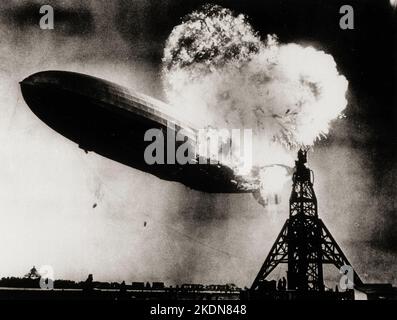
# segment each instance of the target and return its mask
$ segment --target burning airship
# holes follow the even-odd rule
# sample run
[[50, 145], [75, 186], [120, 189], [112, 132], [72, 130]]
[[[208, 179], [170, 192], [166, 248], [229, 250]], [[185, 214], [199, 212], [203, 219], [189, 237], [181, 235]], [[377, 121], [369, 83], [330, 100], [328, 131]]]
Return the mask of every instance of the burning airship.
[[148, 164], [144, 157], [144, 151], [150, 143], [144, 139], [145, 133], [150, 129], [158, 129], [164, 132], [174, 131], [173, 135], [182, 130], [186, 135], [186, 142], [194, 146], [197, 142], [198, 130], [190, 125], [181, 122], [167, 112], [167, 105], [160, 101], [99, 78], [73, 72], [59, 71], [43, 71], [29, 76], [20, 83], [23, 96], [27, 104], [36, 116], [54, 130], [78, 144], [80, 148], [87, 152], [92, 151], [100, 155], [136, 169], [152, 174], [164, 180], [179, 182], [195, 190], [212, 193], [241, 193], [256, 192], [259, 187], [257, 181], [238, 175], [229, 166], [211, 161], [200, 161], [199, 156], [195, 159], [197, 163], [177, 164]]

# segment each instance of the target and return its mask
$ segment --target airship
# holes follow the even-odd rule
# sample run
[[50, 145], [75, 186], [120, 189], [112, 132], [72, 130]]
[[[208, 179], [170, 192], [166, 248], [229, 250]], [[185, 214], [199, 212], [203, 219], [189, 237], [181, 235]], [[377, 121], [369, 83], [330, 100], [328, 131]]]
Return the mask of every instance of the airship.
[[193, 163], [181, 164], [177, 162], [172, 164], [148, 164], [144, 157], [145, 150], [151, 142], [145, 141], [144, 137], [146, 132], [151, 129], [157, 129], [169, 133], [172, 129], [174, 135], [181, 130], [186, 133], [186, 142], [194, 146], [197, 142], [198, 130], [189, 124], [183, 123], [167, 112], [170, 107], [164, 102], [136, 92], [106, 80], [83, 74], [65, 71], [42, 71], [29, 76], [20, 82], [21, 90], [24, 100], [34, 114], [52, 129], [75, 143], [86, 152], [94, 152], [102, 156], [130, 167], [153, 175], [161, 179], [181, 183], [194, 190], [211, 193], [247, 193], [258, 192], [258, 181], [236, 174], [232, 168], [219, 162], [207, 161], [197, 161]]

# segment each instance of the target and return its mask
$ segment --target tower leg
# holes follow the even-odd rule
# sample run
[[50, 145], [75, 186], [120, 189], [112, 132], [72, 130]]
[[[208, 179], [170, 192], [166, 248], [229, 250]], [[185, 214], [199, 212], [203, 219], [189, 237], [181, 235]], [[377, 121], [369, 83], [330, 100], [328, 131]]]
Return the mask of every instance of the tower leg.
[[[319, 221], [321, 228], [321, 241], [323, 249], [323, 263], [331, 264], [335, 265], [336, 268], [340, 269], [344, 265], [352, 266], [351, 265], [347, 258], [321, 219]], [[363, 285], [362, 281], [358, 275], [354, 269], [354, 286], [359, 287]]]
[[284, 224], [280, 232], [269, 253], [258, 274], [251, 287], [251, 290], [257, 290], [268, 275], [276, 268], [279, 263], [287, 263], [288, 259], [287, 260], [288, 254], [288, 243], [287, 239], [288, 235], [288, 219]]

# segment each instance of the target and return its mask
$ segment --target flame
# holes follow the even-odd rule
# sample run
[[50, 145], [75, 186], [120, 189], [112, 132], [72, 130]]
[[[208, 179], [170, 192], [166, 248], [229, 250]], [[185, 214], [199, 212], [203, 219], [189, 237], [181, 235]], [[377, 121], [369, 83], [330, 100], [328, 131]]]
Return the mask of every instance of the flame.
[[[347, 104], [346, 95], [348, 87], [348, 80], [338, 72], [336, 64], [332, 56], [312, 47], [304, 47], [298, 44], [280, 44], [276, 35], [269, 35], [263, 41], [242, 14], [236, 15], [231, 11], [216, 5], [207, 5], [186, 16], [181, 24], [174, 27], [166, 43], [164, 51], [162, 75], [166, 96], [172, 106], [183, 116], [200, 128], [212, 127], [225, 129], [246, 128], [252, 129], [253, 167], [261, 169], [250, 171], [249, 175], [255, 175], [261, 180], [261, 191], [265, 193], [274, 192], [286, 182], [285, 169], [280, 167], [264, 167], [276, 163], [291, 164], [296, 150], [303, 146], [311, 146], [319, 139], [328, 135], [331, 121], [341, 116]], [[238, 165], [232, 168], [239, 172]]]

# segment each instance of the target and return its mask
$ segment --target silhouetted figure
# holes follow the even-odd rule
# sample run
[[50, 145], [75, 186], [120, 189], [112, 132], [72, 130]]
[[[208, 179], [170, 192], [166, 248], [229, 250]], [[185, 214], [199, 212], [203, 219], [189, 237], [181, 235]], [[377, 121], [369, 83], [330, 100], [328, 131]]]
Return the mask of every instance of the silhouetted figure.
[[120, 283], [120, 293], [126, 293], [126, 286], [125, 281], [122, 281], [121, 285]]
[[84, 282], [83, 287], [83, 292], [92, 292], [93, 290], [93, 275], [91, 274], [90, 273], [86, 281]]
[[282, 281], [283, 280], [279, 279], [277, 285], [277, 289], [278, 291], [282, 291], [282, 287], [283, 283], [282, 285]]
[[127, 297], [127, 290], [126, 286], [125, 281], [122, 281], [121, 285], [120, 283], [120, 288], [119, 292], [118, 299], [123, 300], [125, 300]]
[[286, 291], [287, 286], [287, 282], [285, 277], [282, 278], [282, 283], [283, 291]]

